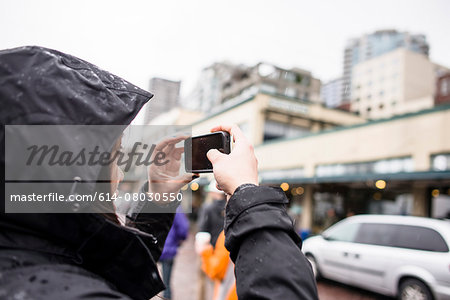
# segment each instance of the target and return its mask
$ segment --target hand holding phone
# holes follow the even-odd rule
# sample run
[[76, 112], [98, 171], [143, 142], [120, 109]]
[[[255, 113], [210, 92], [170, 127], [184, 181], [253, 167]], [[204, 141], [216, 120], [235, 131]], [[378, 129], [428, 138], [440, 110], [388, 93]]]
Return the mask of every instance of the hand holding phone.
[[213, 128], [211, 131], [215, 132], [220, 131], [225, 131], [232, 135], [235, 143], [232, 151], [228, 156], [214, 149], [208, 151], [207, 156], [213, 166], [214, 172], [214, 176], [217, 182], [218, 188], [229, 195], [233, 194], [237, 187], [243, 184], [248, 183], [258, 185], [257, 159], [254, 153], [253, 147], [239, 128], [235, 125], [222, 125]]

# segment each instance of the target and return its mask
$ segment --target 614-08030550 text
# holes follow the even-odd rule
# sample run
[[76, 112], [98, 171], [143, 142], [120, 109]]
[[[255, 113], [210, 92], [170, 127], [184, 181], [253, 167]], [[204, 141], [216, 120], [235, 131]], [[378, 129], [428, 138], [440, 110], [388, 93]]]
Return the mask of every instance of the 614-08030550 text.
[[176, 201], [181, 202], [183, 197], [183, 193], [153, 193], [149, 192], [145, 193], [126, 193], [122, 194], [110, 193], [102, 193], [96, 192], [93, 194], [73, 194], [66, 196], [62, 194], [56, 193], [38, 194], [34, 193], [30, 194], [16, 194], [10, 195], [10, 201], [13, 202], [91, 202], [95, 201], [106, 202], [120, 201], [135, 202], [142, 202], [146, 201], [153, 202], [172, 202]]

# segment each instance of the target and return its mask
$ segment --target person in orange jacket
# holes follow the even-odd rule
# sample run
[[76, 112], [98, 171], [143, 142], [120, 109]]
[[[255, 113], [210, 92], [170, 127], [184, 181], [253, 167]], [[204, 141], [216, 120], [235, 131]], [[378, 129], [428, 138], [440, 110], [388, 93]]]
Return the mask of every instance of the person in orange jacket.
[[202, 269], [208, 277], [215, 281], [214, 293], [213, 300], [236, 300], [238, 299], [236, 291], [236, 284], [234, 272], [234, 265], [230, 258], [228, 250], [225, 247], [225, 238], [224, 231], [222, 231], [219, 236], [216, 242], [215, 249], [208, 241], [200, 241], [200, 239], [196, 239], [196, 251], [201, 257], [201, 267]]

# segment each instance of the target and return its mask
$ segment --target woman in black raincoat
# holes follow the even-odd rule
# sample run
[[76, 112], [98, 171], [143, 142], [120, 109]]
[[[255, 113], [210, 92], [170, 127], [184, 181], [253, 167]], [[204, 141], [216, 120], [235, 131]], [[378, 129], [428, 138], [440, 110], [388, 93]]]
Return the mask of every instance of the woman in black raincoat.
[[[156, 264], [173, 220], [172, 213], [135, 213], [130, 215], [125, 226], [118, 223], [113, 207], [106, 213], [43, 214], [4, 213], [6, 199], [2, 197], [0, 220], [0, 299], [150, 299], [164, 288]], [[239, 299], [318, 299], [311, 267], [301, 252], [301, 240], [295, 232], [285, 209], [287, 199], [280, 189], [257, 186], [256, 160], [250, 145], [237, 127], [223, 125], [213, 130], [227, 130], [235, 136], [237, 146], [228, 157], [212, 150], [207, 155], [212, 162], [218, 187], [231, 196], [227, 204], [225, 226], [226, 246], [236, 267], [237, 291]], [[2, 122], [1, 139], [1, 170], [5, 175], [5, 125], [23, 124], [68, 125], [112, 125], [127, 126], [152, 95], [121, 79], [78, 58], [56, 51], [39, 47], [24, 47], [0, 51], [0, 118]], [[110, 191], [114, 191], [114, 184], [121, 177], [114, 165], [107, 168], [84, 171], [110, 178]], [[83, 173], [74, 173], [70, 184], [54, 184], [64, 194], [73, 193], [77, 183], [85, 178]], [[115, 152], [121, 132], [118, 130], [105, 135], [100, 142]], [[169, 187], [175, 190], [192, 178], [184, 176], [178, 185]], [[152, 189], [147, 183], [141, 192]]]

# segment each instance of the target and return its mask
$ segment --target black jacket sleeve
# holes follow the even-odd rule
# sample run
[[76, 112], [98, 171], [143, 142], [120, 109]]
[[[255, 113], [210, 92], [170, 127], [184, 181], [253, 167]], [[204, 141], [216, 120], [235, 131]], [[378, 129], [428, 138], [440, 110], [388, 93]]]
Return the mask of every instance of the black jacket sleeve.
[[301, 251], [301, 239], [295, 232], [292, 221], [287, 214], [285, 206], [288, 201], [283, 191], [278, 188], [262, 187], [247, 184], [239, 186], [229, 201], [226, 208], [225, 233], [226, 238], [225, 245], [230, 252], [230, 256], [235, 265], [235, 270], [238, 299], [318, 299], [316, 285], [311, 266]]

